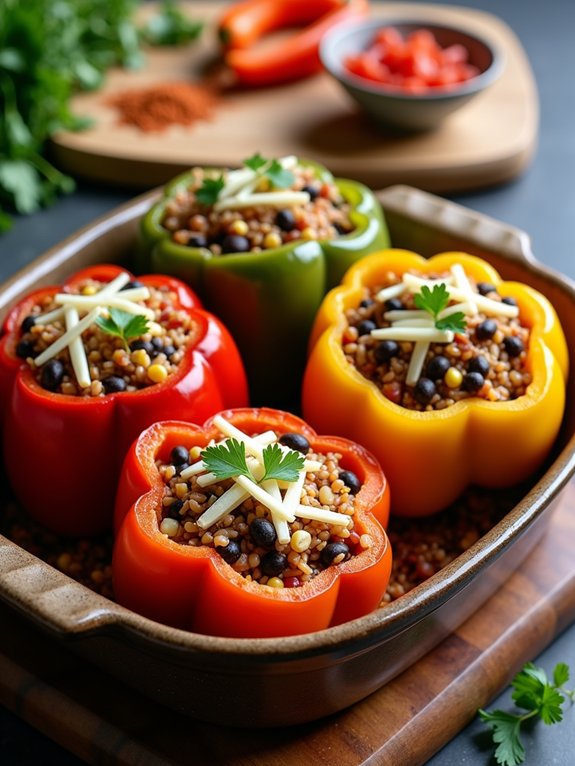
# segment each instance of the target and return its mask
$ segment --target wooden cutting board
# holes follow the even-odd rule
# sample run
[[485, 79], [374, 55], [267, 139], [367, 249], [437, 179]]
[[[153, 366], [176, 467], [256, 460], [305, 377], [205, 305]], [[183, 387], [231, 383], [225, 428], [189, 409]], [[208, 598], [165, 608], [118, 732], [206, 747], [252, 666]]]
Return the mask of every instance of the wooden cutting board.
[[[478, 707], [486, 705], [524, 663], [533, 658], [575, 618], [575, 482], [571, 482], [564, 492], [544, 538], [516, 572], [477, 613], [432, 652], [373, 695], [348, 710], [321, 721], [296, 727], [261, 731], [232, 729], [190, 720], [147, 699], [75, 657], [58, 644], [41, 635], [22, 618], [0, 604], [0, 702], [89, 764], [127, 766], [183, 766], [190, 763], [226, 766], [292, 766], [299, 763], [321, 766], [336, 757], [337, 766], [420, 766], [475, 716]], [[190, 688], [189, 694], [201, 694], [203, 690]]]
[[[112, 71], [102, 92], [77, 95], [72, 106], [77, 114], [93, 118], [94, 126], [84, 132], [59, 134], [52, 143], [56, 163], [71, 174], [105, 182], [147, 188], [160, 184], [193, 165], [236, 166], [257, 150], [267, 157], [294, 154], [310, 157], [328, 166], [336, 176], [358, 179], [377, 189], [399, 182], [440, 193], [466, 190], [510, 180], [527, 166], [536, 148], [538, 124], [538, 99], [535, 83], [526, 55], [512, 30], [495, 16], [473, 9], [428, 4], [372, 3], [372, 14], [384, 20], [406, 18], [463, 25], [496, 41], [507, 57], [503, 74], [495, 84], [448, 119], [436, 132], [396, 139], [378, 130], [327, 74], [275, 88], [226, 90], [221, 97], [212, 119], [187, 127], [173, 126], [163, 133], [144, 133], [133, 127], [118, 125], [118, 112], [107, 103], [110, 96], [132, 88], [142, 88], [168, 81], [196, 81], [219, 53], [213, 25], [227, 3], [215, 2], [196, 2], [183, 5], [193, 18], [207, 22], [200, 42], [183, 48], [148, 50], [145, 68], [136, 72]], [[154, 10], [147, 6], [144, 11], [147, 16]]]

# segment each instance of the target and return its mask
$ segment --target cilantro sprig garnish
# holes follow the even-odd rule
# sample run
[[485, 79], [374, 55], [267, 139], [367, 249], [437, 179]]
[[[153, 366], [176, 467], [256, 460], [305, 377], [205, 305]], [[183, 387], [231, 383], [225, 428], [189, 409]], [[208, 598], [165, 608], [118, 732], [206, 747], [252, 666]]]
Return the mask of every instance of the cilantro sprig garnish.
[[434, 318], [435, 327], [440, 330], [450, 330], [454, 332], [461, 332], [465, 330], [466, 326], [466, 320], [464, 312], [456, 312], [443, 318], [439, 318], [439, 314], [448, 306], [450, 297], [449, 291], [444, 283], [435, 284], [431, 290], [427, 285], [422, 285], [420, 293], [415, 294], [414, 301], [417, 308], [427, 311]]
[[225, 479], [243, 475], [256, 483], [271, 479], [293, 482], [297, 480], [299, 472], [304, 466], [304, 456], [293, 450], [284, 452], [277, 443], [265, 446], [262, 451], [264, 474], [258, 482], [248, 467], [245, 445], [237, 439], [231, 438], [220, 444], [207, 447], [201, 452], [201, 457], [207, 470], [212, 473], [219, 479]]
[[200, 186], [196, 191], [196, 198], [199, 203], [209, 206], [214, 205], [225, 185], [223, 174], [222, 174], [217, 178], [205, 178]]
[[142, 315], [137, 315], [115, 308], [109, 308], [107, 317], [101, 316], [96, 318], [95, 323], [105, 332], [121, 339], [126, 350], [129, 350], [128, 341], [132, 338], [139, 337], [145, 334], [149, 330], [148, 320]]
[[525, 761], [525, 748], [520, 737], [522, 725], [528, 720], [538, 718], [548, 725], [560, 722], [563, 718], [563, 704], [567, 696], [573, 702], [575, 698], [575, 691], [565, 689], [564, 685], [569, 679], [569, 667], [564, 663], [558, 663], [553, 670], [553, 679], [549, 680], [544, 669], [537, 667], [532, 663], [527, 663], [511, 682], [513, 690], [512, 698], [518, 708], [525, 710], [525, 713], [511, 713], [501, 710], [487, 711], [480, 709], [478, 713], [481, 719], [491, 728], [493, 741], [496, 746], [494, 756], [499, 766], [517, 766]]
[[273, 187], [279, 189], [288, 188], [294, 183], [295, 179], [294, 173], [283, 167], [281, 163], [276, 159], [266, 159], [258, 152], [249, 158], [244, 160], [243, 164], [253, 170], [259, 176], [268, 179]]

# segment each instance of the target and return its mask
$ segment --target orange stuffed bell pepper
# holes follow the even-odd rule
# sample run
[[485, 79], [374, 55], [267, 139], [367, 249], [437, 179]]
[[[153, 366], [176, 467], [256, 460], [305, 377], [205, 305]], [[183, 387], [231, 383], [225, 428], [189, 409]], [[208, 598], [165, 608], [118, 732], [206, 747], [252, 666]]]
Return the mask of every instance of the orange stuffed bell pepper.
[[341, 285], [328, 293], [317, 316], [310, 342], [310, 354], [303, 382], [303, 414], [312, 426], [359, 441], [379, 459], [392, 489], [392, 512], [413, 517], [439, 511], [455, 500], [469, 483], [492, 488], [512, 486], [528, 478], [542, 465], [558, 433], [563, 414], [568, 363], [565, 339], [556, 314], [546, 298], [525, 284], [502, 281], [495, 269], [479, 258], [458, 252], [444, 253], [427, 260], [411, 252], [391, 249], [364, 258], [349, 270]]
[[137, 281], [127, 271], [115, 265], [91, 266], [71, 276], [62, 286], [40, 288], [23, 299], [7, 316], [0, 342], [0, 422], [4, 431], [4, 450], [7, 475], [22, 506], [39, 522], [56, 533], [74, 536], [91, 535], [111, 529], [117, 474], [130, 444], [143, 429], [159, 418], [187, 417], [201, 420], [225, 406], [247, 405], [247, 382], [240, 355], [226, 328], [214, 316], [203, 310], [197, 296], [179, 280], [156, 274], [139, 277]]
[[276, 637], [316, 631], [367, 614], [380, 604], [390, 575], [391, 551], [384, 529], [390, 508], [387, 482], [376, 460], [363, 448], [339, 437], [319, 436], [300, 419], [282, 411], [264, 408], [223, 411], [200, 427], [179, 421], [158, 422], [142, 433], [126, 458], [116, 501], [116, 535], [113, 558], [114, 589], [117, 600], [128, 608], [165, 624], [202, 633], [233, 637]]

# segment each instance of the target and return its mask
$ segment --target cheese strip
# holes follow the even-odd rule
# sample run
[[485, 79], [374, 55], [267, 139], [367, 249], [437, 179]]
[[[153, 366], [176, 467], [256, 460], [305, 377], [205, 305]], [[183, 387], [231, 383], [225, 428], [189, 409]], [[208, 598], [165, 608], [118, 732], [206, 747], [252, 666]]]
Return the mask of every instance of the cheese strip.
[[234, 438], [244, 444], [247, 451], [254, 456], [261, 462], [263, 459], [262, 451], [262, 446], [258, 443], [257, 439], [249, 436], [223, 418], [221, 415], [216, 415], [213, 419], [213, 423], [223, 434], [229, 438]]
[[374, 296], [376, 300], [383, 303], [387, 300], [401, 296], [407, 290], [406, 285], [402, 282], [383, 288]]
[[282, 508], [287, 518], [293, 519], [295, 515], [295, 511], [299, 503], [300, 505], [302, 492], [306, 477], [306, 472], [302, 469], [299, 473], [296, 481], [289, 484], [289, 485], [285, 492], [283, 499]]
[[321, 508], [310, 506], [300, 504], [297, 508], [295, 514], [297, 517], [310, 520], [314, 520], [340, 526], [347, 527], [351, 518], [348, 514], [344, 514], [332, 511], [328, 511]]
[[474, 303], [468, 302], [463, 302], [461, 303], [456, 303], [447, 307], [441, 311], [438, 315], [438, 319], [442, 319], [459, 312], [468, 315], [472, 315], [477, 312], [473, 310], [477, 308]]
[[120, 291], [123, 286], [127, 284], [131, 281], [131, 275], [127, 272], [121, 272], [112, 280], [101, 288], [98, 294], [101, 295], [106, 295], [114, 293]]
[[236, 483], [225, 492], [197, 519], [197, 523], [200, 528], [206, 529], [219, 521], [229, 513], [240, 505], [249, 497], [250, 493]]
[[256, 500], [273, 512], [277, 514], [279, 518], [290, 522], [294, 520], [294, 515], [288, 516], [283, 509], [283, 504], [260, 486], [245, 476], [238, 476], [235, 480], [238, 484], [251, 494]]
[[64, 310], [63, 306], [58, 308], [46, 313], [46, 314], [35, 317], [34, 325], [45, 325], [50, 323], [63, 317], [64, 315]]
[[424, 327], [435, 328], [435, 323], [432, 318], [428, 313], [427, 317], [415, 318], [408, 318], [401, 320], [395, 321], [392, 325], [393, 328], [408, 327]]
[[142, 286], [136, 287], [121, 291], [121, 295], [115, 292], [109, 292], [104, 294], [100, 291], [91, 295], [87, 295], [68, 293], [59, 293], [54, 296], [55, 302], [59, 304], [68, 304], [72, 303], [74, 299], [80, 299], [81, 304], [85, 302], [84, 298], [89, 298], [93, 300], [99, 299], [99, 304], [105, 306], [112, 295], [122, 298], [123, 300], [136, 301], [146, 300], [151, 296], [148, 287]]
[[[276, 531], [278, 541], [280, 544], [285, 545], [289, 543], [291, 538], [290, 530], [287, 522], [285, 519], [281, 519], [277, 514], [271, 511], [272, 522]], [[271, 479], [262, 482], [262, 487], [274, 497], [280, 501], [282, 499], [281, 494], [277, 480]]]
[[476, 315], [478, 311], [476, 303], [474, 302], [476, 293], [472, 288], [468, 278], [461, 264], [456, 263], [451, 266], [451, 272], [454, 278], [454, 282], [456, 286], [463, 294], [467, 296], [467, 301], [472, 308], [472, 309], [469, 313], [472, 315]]
[[448, 331], [438, 330], [433, 327], [397, 327], [393, 327], [376, 329], [371, 331], [371, 336], [377, 339], [389, 339], [399, 341], [409, 341], [414, 342], [426, 340], [430, 342], [443, 343], [449, 343], [453, 341], [454, 335], [453, 331]]
[[430, 344], [426, 341], [420, 341], [416, 342], [411, 356], [408, 370], [406, 376], [406, 383], [408, 386], [412, 386], [416, 384], [422, 372], [423, 366]]
[[382, 318], [392, 323], [406, 319], [424, 318], [426, 317], [431, 318], [428, 311], [417, 309], [411, 310], [392, 310], [384, 313]]
[[98, 306], [105, 308], [116, 308], [135, 315], [142, 315], [149, 319], [154, 319], [155, 315], [154, 311], [145, 306], [126, 299], [115, 294], [102, 297], [99, 293], [89, 296], [67, 294], [60, 294], [55, 297], [55, 301], [62, 305], [72, 305], [81, 310], [86, 310]]
[[[80, 387], [85, 388], [91, 385], [91, 380], [87, 357], [81, 337], [76, 337], [69, 343], [69, 349], [72, 366], [77, 380]], [[75, 307], [69, 306], [65, 308], [65, 318], [67, 330], [70, 330], [78, 324], [79, 320], [79, 314]]]
[[213, 208], [217, 211], [221, 211], [229, 209], [239, 209], [256, 206], [281, 207], [296, 205], [304, 205], [310, 202], [310, 195], [305, 191], [280, 190], [275, 192], [264, 192], [251, 194], [244, 197], [237, 196], [228, 198], [216, 203]]
[[[199, 460], [182, 471], [181, 471], [180, 476], [184, 481], [194, 475], [202, 473], [206, 469], [203, 460]], [[276, 441], [276, 434], [272, 431], [266, 431], [254, 437], [254, 440], [265, 446]], [[209, 474], [210, 476], [214, 476], [214, 474]]]
[[52, 358], [65, 348], [76, 338], [80, 337], [83, 332], [89, 327], [102, 312], [101, 307], [96, 307], [79, 321], [75, 326], [68, 330], [53, 343], [34, 359], [34, 364], [39, 367]]

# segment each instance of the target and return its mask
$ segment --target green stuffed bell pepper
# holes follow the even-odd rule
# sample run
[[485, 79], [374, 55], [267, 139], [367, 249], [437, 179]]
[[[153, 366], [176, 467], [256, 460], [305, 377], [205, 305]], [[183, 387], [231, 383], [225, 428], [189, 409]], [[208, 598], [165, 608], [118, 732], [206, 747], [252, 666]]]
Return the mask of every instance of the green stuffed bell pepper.
[[375, 195], [365, 186], [352, 180], [336, 179], [322, 166], [292, 156], [269, 160], [257, 154], [245, 161], [241, 169], [228, 171], [195, 168], [166, 185], [162, 199], [153, 206], [141, 222], [141, 267], [180, 278], [198, 292], [207, 306], [227, 324], [238, 345], [247, 369], [252, 405], [285, 406], [297, 403], [309, 335], [316, 312], [326, 292], [339, 283], [349, 266], [364, 255], [388, 245], [389, 241], [383, 214]]

